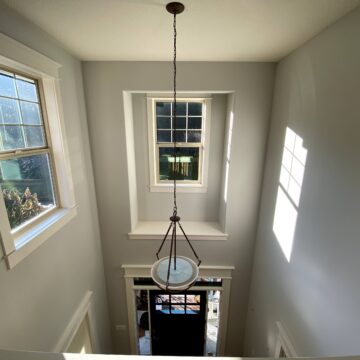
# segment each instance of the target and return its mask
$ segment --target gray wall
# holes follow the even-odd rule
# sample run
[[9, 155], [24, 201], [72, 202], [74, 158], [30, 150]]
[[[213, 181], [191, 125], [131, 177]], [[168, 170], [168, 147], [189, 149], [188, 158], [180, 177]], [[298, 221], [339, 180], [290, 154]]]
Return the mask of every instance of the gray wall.
[[[211, 102], [211, 118], [207, 125], [210, 129], [210, 145], [208, 179], [208, 191], [205, 193], [184, 193], [180, 195], [180, 200], [179, 205], [180, 215], [183, 220], [196, 221], [219, 221], [219, 204], [221, 192], [222, 164], [226, 118], [226, 113], [227, 95], [223, 94], [210, 94], [212, 99]], [[133, 116], [135, 139], [136, 168], [138, 207], [138, 216], [139, 220], [165, 221], [169, 216], [172, 208], [172, 193], [158, 193], [149, 191], [149, 151], [148, 140], [147, 107], [145, 94], [133, 94]]]
[[66, 132], [75, 189], [75, 195], [78, 206], [78, 216], [11, 270], [7, 270], [5, 260], [1, 257], [0, 266], [0, 348], [52, 351], [57, 343], [76, 309], [88, 289], [94, 292], [96, 330], [99, 336], [101, 351], [105, 353], [111, 351], [106, 293], [105, 291], [101, 244], [100, 240], [91, 161], [90, 156], [82, 80], [81, 63], [72, 57], [42, 31], [0, 3], [0, 31], [51, 58], [63, 65], [60, 72], [62, 97]]
[[[360, 310], [360, 269], [359, 265], [360, 247], [359, 235], [360, 195], [359, 189], [360, 177], [359, 157], [360, 151], [360, 41], [360, 9], [358, 8], [279, 63], [277, 71], [273, 111], [262, 199], [245, 342], [246, 354], [253, 356], [273, 355], [275, 340], [275, 321], [280, 320], [288, 331], [299, 356], [317, 356], [359, 354]], [[293, 249], [290, 264], [286, 261], [272, 231], [272, 225], [283, 143], [283, 137], [286, 126], [293, 128], [304, 140], [308, 153]]]
[[[198, 241], [194, 244], [206, 265], [234, 265], [236, 269], [234, 274], [230, 308], [230, 319], [228, 324], [227, 355], [241, 355], [243, 332], [246, 310], [254, 241], [258, 214], [259, 192], [261, 184], [269, 116], [271, 106], [274, 71], [274, 63], [188, 63], [178, 63], [178, 90], [208, 92], [235, 91], [235, 110], [228, 201], [226, 212], [229, 237], [228, 241]], [[123, 274], [121, 268], [121, 264], [150, 264], [154, 262], [159, 241], [129, 240], [127, 234], [131, 229], [128, 170], [126, 150], [123, 91], [147, 92], [152, 91], [171, 91], [172, 83], [172, 64], [165, 62], [84, 62], [83, 67], [84, 81], [95, 179], [105, 263], [115, 351], [119, 353], [129, 353], [127, 331], [115, 332], [115, 325], [127, 324], [127, 315]], [[186, 212], [186, 194], [178, 194], [179, 211]], [[171, 200], [167, 209], [171, 209]]]

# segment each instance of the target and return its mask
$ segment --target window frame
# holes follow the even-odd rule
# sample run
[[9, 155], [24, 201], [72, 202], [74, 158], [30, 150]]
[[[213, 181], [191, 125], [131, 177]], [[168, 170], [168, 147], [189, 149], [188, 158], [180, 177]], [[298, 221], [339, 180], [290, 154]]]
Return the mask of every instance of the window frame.
[[44, 129], [45, 145], [41, 147], [17, 149], [18, 150], [8, 150], [0, 153], [0, 160], [18, 159], [18, 158], [44, 154], [48, 155], [52, 185], [54, 196], [55, 206], [20, 225], [16, 228], [11, 230], [11, 233], [16, 236], [25, 232], [33, 225], [38, 223], [43, 220], [48, 216], [61, 207], [61, 205], [59, 193], [53, 152], [52, 148], [51, 135], [49, 129], [48, 119], [45, 102], [44, 92], [41, 79], [30, 75], [21, 71], [18, 71], [12, 68], [0, 65], [0, 70], [24, 77], [34, 81], [36, 86], [37, 93], [39, 100], [38, 104], [42, 123]]
[[39, 103], [47, 145], [42, 148], [16, 151], [12, 150], [2, 153], [2, 157], [17, 158], [33, 154], [48, 153], [53, 185], [53, 189], [56, 206], [15, 229], [11, 230], [4, 201], [0, 201], [0, 223], [1, 243], [5, 259], [10, 270], [71, 220], [77, 213], [74, 193], [74, 189], [66, 140], [62, 109], [59, 79], [59, 69], [61, 65], [49, 58], [3, 34], [0, 34], [0, 68], [13, 73], [36, 80], [39, 99]]
[[[188, 94], [184, 96], [180, 94], [177, 99], [177, 103], [184, 102], [200, 102], [203, 104], [202, 121], [202, 126], [201, 130], [202, 136], [201, 143], [185, 142], [177, 142], [177, 147], [192, 147], [199, 148], [199, 159], [198, 180], [177, 180], [177, 190], [180, 192], [207, 192], [207, 181], [209, 154], [210, 132], [211, 108], [211, 97], [198, 95], [195, 97]], [[173, 102], [173, 97], [169, 95], [164, 96], [158, 95], [147, 95], [148, 126], [149, 165], [149, 188], [150, 192], [171, 192], [173, 189], [173, 180], [160, 180], [159, 163], [159, 148], [164, 147], [172, 147], [174, 142], [165, 142], [157, 143], [156, 103], [161, 101], [168, 102]]]

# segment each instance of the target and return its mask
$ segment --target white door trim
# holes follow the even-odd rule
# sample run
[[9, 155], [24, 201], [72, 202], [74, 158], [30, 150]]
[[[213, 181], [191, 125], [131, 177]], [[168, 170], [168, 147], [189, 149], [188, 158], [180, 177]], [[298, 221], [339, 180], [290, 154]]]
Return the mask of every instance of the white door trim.
[[[202, 277], [222, 278], [222, 287], [215, 290], [221, 290], [220, 305], [220, 317], [218, 341], [218, 356], [224, 356], [225, 354], [226, 337], [228, 320], [228, 310], [229, 306], [232, 272], [235, 268], [232, 266], [200, 266], [199, 271], [199, 276]], [[132, 355], [138, 355], [136, 315], [135, 306], [136, 302], [134, 290], [142, 288], [138, 286], [134, 286], [134, 278], [141, 277], [151, 277], [150, 273], [151, 265], [123, 265], [126, 290], [127, 307], [130, 347]], [[194, 286], [192, 290], [208, 290], [208, 288]], [[144, 289], [159, 289], [155, 286], [145, 286]]]

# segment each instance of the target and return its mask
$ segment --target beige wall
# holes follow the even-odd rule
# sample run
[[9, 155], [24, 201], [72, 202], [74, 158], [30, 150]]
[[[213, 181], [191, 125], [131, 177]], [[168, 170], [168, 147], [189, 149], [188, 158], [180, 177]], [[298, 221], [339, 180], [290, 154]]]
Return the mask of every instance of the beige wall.
[[[271, 104], [274, 72], [274, 63], [198, 63], [178, 63], [178, 91], [223, 92], [234, 91], [235, 107], [231, 165], [230, 169], [229, 198], [226, 211], [226, 219], [229, 236], [228, 241], [198, 241], [194, 243], [205, 265], [234, 265], [236, 269], [234, 275], [230, 309], [230, 320], [228, 326], [227, 355], [240, 355], [245, 317], [253, 249], [258, 212], [259, 192], [261, 183], [269, 116]], [[172, 64], [165, 62], [84, 62], [83, 69], [91, 144], [102, 237], [115, 351], [119, 353], [129, 353], [127, 331], [114, 331], [115, 325], [127, 325], [127, 319], [122, 264], [151, 264], [155, 259], [155, 252], [160, 242], [156, 241], [129, 240], [127, 234], [131, 228], [129, 195], [128, 168], [126, 150], [123, 91], [149, 92], [154, 91], [171, 91], [172, 83]], [[188, 213], [189, 205], [186, 200], [189, 194], [178, 194], [179, 215]], [[171, 211], [171, 197], [167, 209]], [[198, 216], [205, 218], [203, 212]]]
[[[245, 342], [246, 355], [257, 356], [273, 356], [275, 343], [275, 321], [280, 321], [288, 331], [299, 356], [321, 356], [355, 354], [360, 354], [359, 334], [360, 330], [360, 288], [359, 284], [360, 228], [359, 216], [360, 212], [360, 168], [359, 164], [360, 144], [360, 9], [358, 8], [280, 62], [277, 71], [273, 111], [261, 205], [261, 213], [258, 231]], [[272, 230], [272, 226], [282, 151], [284, 132], [287, 125], [303, 137], [308, 154], [292, 254], [290, 264], [285, 260]]]
[[0, 4], [0, 31], [62, 64], [60, 75], [66, 134], [75, 189], [75, 195], [78, 206], [78, 216], [11, 270], [7, 270], [5, 260], [1, 257], [0, 264], [0, 348], [52, 351], [60, 338], [79, 304], [88, 290], [93, 290], [96, 328], [102, 352], [107, 352], [111, 350], [110, 344], [108, 316], [101, 247], [91, 161], [90, 156], [82, 80], [81, 66], [80, 62], [68, 54], [54, 41], [49, 36], [27, 21]]

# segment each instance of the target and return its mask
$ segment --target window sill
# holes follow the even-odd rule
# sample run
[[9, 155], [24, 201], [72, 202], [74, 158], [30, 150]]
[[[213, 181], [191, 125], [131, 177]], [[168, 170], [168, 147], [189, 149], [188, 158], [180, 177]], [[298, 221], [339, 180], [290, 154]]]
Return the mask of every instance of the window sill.
[[[181, 184], [177, 183], [176, 186], [176, 191], [180, 193], [206, 193], [207, 191], [207, 186], [206, 186], [199, 184]], [[173, 184], [160, 184], [156, 185], [150, 185], [149, 188], [150, 192], [173, 192]]]
[[6, 256], [8, 268], [11, 269], [32, 252], [58, 231], [71, 220], [76, 216], [77, 212], [76, 206], [72, 208], [62, 209], [57, 210], [40, 222], [33, 226], [28, 230], [14, 237], [15, 251]]
[[[187, 221], [181, 223], [187, 236], [189, 237], [189, 240], [228, 240], [228, 234], [223, 232], [218, 222], [185, 222]], [[128, 234], [129, 239], [140, 240], [161, 240], [164, 238], [165, 234], [170, 222], [160, 221], [139, 221], [133, 231]], [[177, 239], [181, 240], [185, 239], [183, 235], [178, 234]]]

